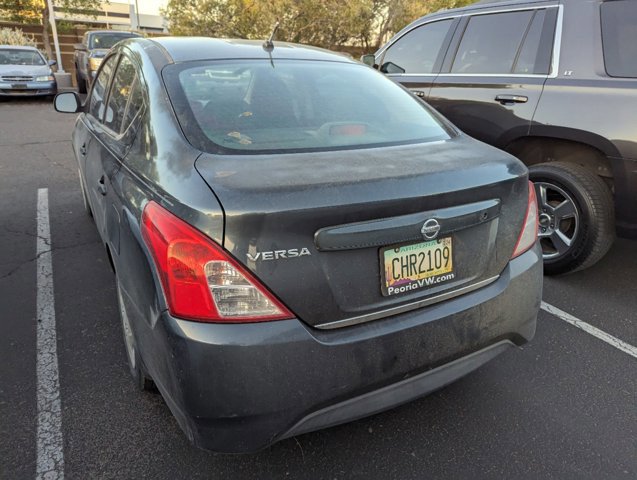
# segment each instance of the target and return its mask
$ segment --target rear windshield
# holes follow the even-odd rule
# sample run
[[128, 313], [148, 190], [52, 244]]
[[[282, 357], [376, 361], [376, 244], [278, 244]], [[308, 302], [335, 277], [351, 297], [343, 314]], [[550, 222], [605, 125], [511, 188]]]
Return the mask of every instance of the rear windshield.
[[0, 49], [0, 65], [16, 65], [39, 66], [44, 65], [45, 61], [39, 52], [31, 50], [5, 49]]
[[103, 34], [93, 34], [91, 38], [91, 44], [88, 48], [95, 49], [109, 49], [113, 47], [119, 41], [133, 37], [133, 35], [129, 34], [121, 34], [105, 33]]
[[335, 62], [287, 60], [243, 60], [188, 63], [168, 66], [164, 73], [170, 96], [185, 134], [196, 147], [212, 153], [243, 153], [324, 150], [425, 142], [448, 139], [450, 133], [434, 113], [420, 101], [384, 76], [364, 65]]

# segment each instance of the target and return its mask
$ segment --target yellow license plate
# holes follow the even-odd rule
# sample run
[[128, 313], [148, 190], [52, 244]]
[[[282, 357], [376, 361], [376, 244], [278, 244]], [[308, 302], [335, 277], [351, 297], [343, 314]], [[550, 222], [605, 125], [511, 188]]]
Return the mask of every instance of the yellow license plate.
[[388, 247], [380, 250], [382, 278], [381, 288], [383, 296], [389, 296], [412, 291], [432, 286], [452, 280], [455, 276], [453, 269], [453, 261], [452, 240], [451, 236], [430, 241], [396, 247]]

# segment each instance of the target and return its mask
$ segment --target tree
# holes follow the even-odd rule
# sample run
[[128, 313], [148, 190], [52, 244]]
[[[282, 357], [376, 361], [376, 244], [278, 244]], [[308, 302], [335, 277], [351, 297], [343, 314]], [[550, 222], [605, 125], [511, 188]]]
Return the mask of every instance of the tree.
[[276, 20], [281, 23], [277, 39], [331, 48], [345, 44], [359, 43], [366, 49], [377, 48], [393, 34], [418, 17], [442, 8], [450, 8], [468, 4], [476, 0], [259, 0], [169, 0], [167, 7], [161, 12], [168, 18], [171, 32], [177, 35], [202, 35], [214, 37], [261, 39], [267, 38]]
[[[0, 0], [0, 16], [16, 22], [31, 23], [35, 23], [40, 20], [42, 27], [43, 42], [46, 54], [49, 59], [53, 58], [51, 44], [48, 30], [50, 17], [46, 0]], [[59, 11], [70, 13], [77, 13], [90, 16], [96, 16], [97, 12], [101, 4], [101, 0], [52, 0], [54, 7]]]
[[30, 46], [36, 47], [37, 45], [33, 37], [26, 34], [20, 29], [0, 28], [0, 45]]
[[218, 37], [225, 38], [255, 38], [263, 35], [264, 31], [271, 28], [275, 17], [263, 8], [263, 2], [255, 0], [170, 0], [166, 8], [162, 13], [169, 19], [171, 33], [177, 35]]

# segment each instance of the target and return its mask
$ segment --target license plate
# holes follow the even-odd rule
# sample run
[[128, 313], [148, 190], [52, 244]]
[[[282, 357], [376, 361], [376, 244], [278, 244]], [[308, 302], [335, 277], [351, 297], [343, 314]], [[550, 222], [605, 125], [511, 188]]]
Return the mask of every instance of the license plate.
[[436, 285], [451, 280], [455, 277], [453, 270], [452, 236], [415, 244], [383, 248], [380, 252], [380, 257], [382, 276], [381, 290], [384, 297], [412, 291]]
[[13, 89], [25, 89], [27, 88], [27, 84], [25, 83], [16, 83], [11, 85]]

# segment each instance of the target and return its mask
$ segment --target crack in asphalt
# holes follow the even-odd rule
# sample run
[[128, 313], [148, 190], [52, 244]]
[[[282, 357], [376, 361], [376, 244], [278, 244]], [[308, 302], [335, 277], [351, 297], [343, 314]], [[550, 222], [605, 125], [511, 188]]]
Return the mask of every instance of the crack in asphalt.
[[[52, 248], [46, 250], [41, 252], [33, 257], [23, 261], [18, 265], [5, 274], [0, 276], [0, 281], [11, 276], [19, 270], [26, 265], [35, 261], [43, 255], [50, 252], [54, 252], [60, 250], [64, 250], [71, 249], [83, 246], [101, 243], [98, 239], [93, 241], [85, 242], [69, 245]], [[37, 238], [37, 235], [33, 234], [29, 234], [25, 232], [21, 232], [27, 235], [31, 235]], [[40, 237], [49, 247], [50, 245], [45, 240]]]
[[4, 231], [5, 231], [12, 234], [19, 235], [23, 235], [42, 240], [47, 246], [50, 246], [49, 241], [49, 239], [38, 235], [37, 233], [26, 232], [26, 231], [13, 230], [5, 226], [3, 226]]

